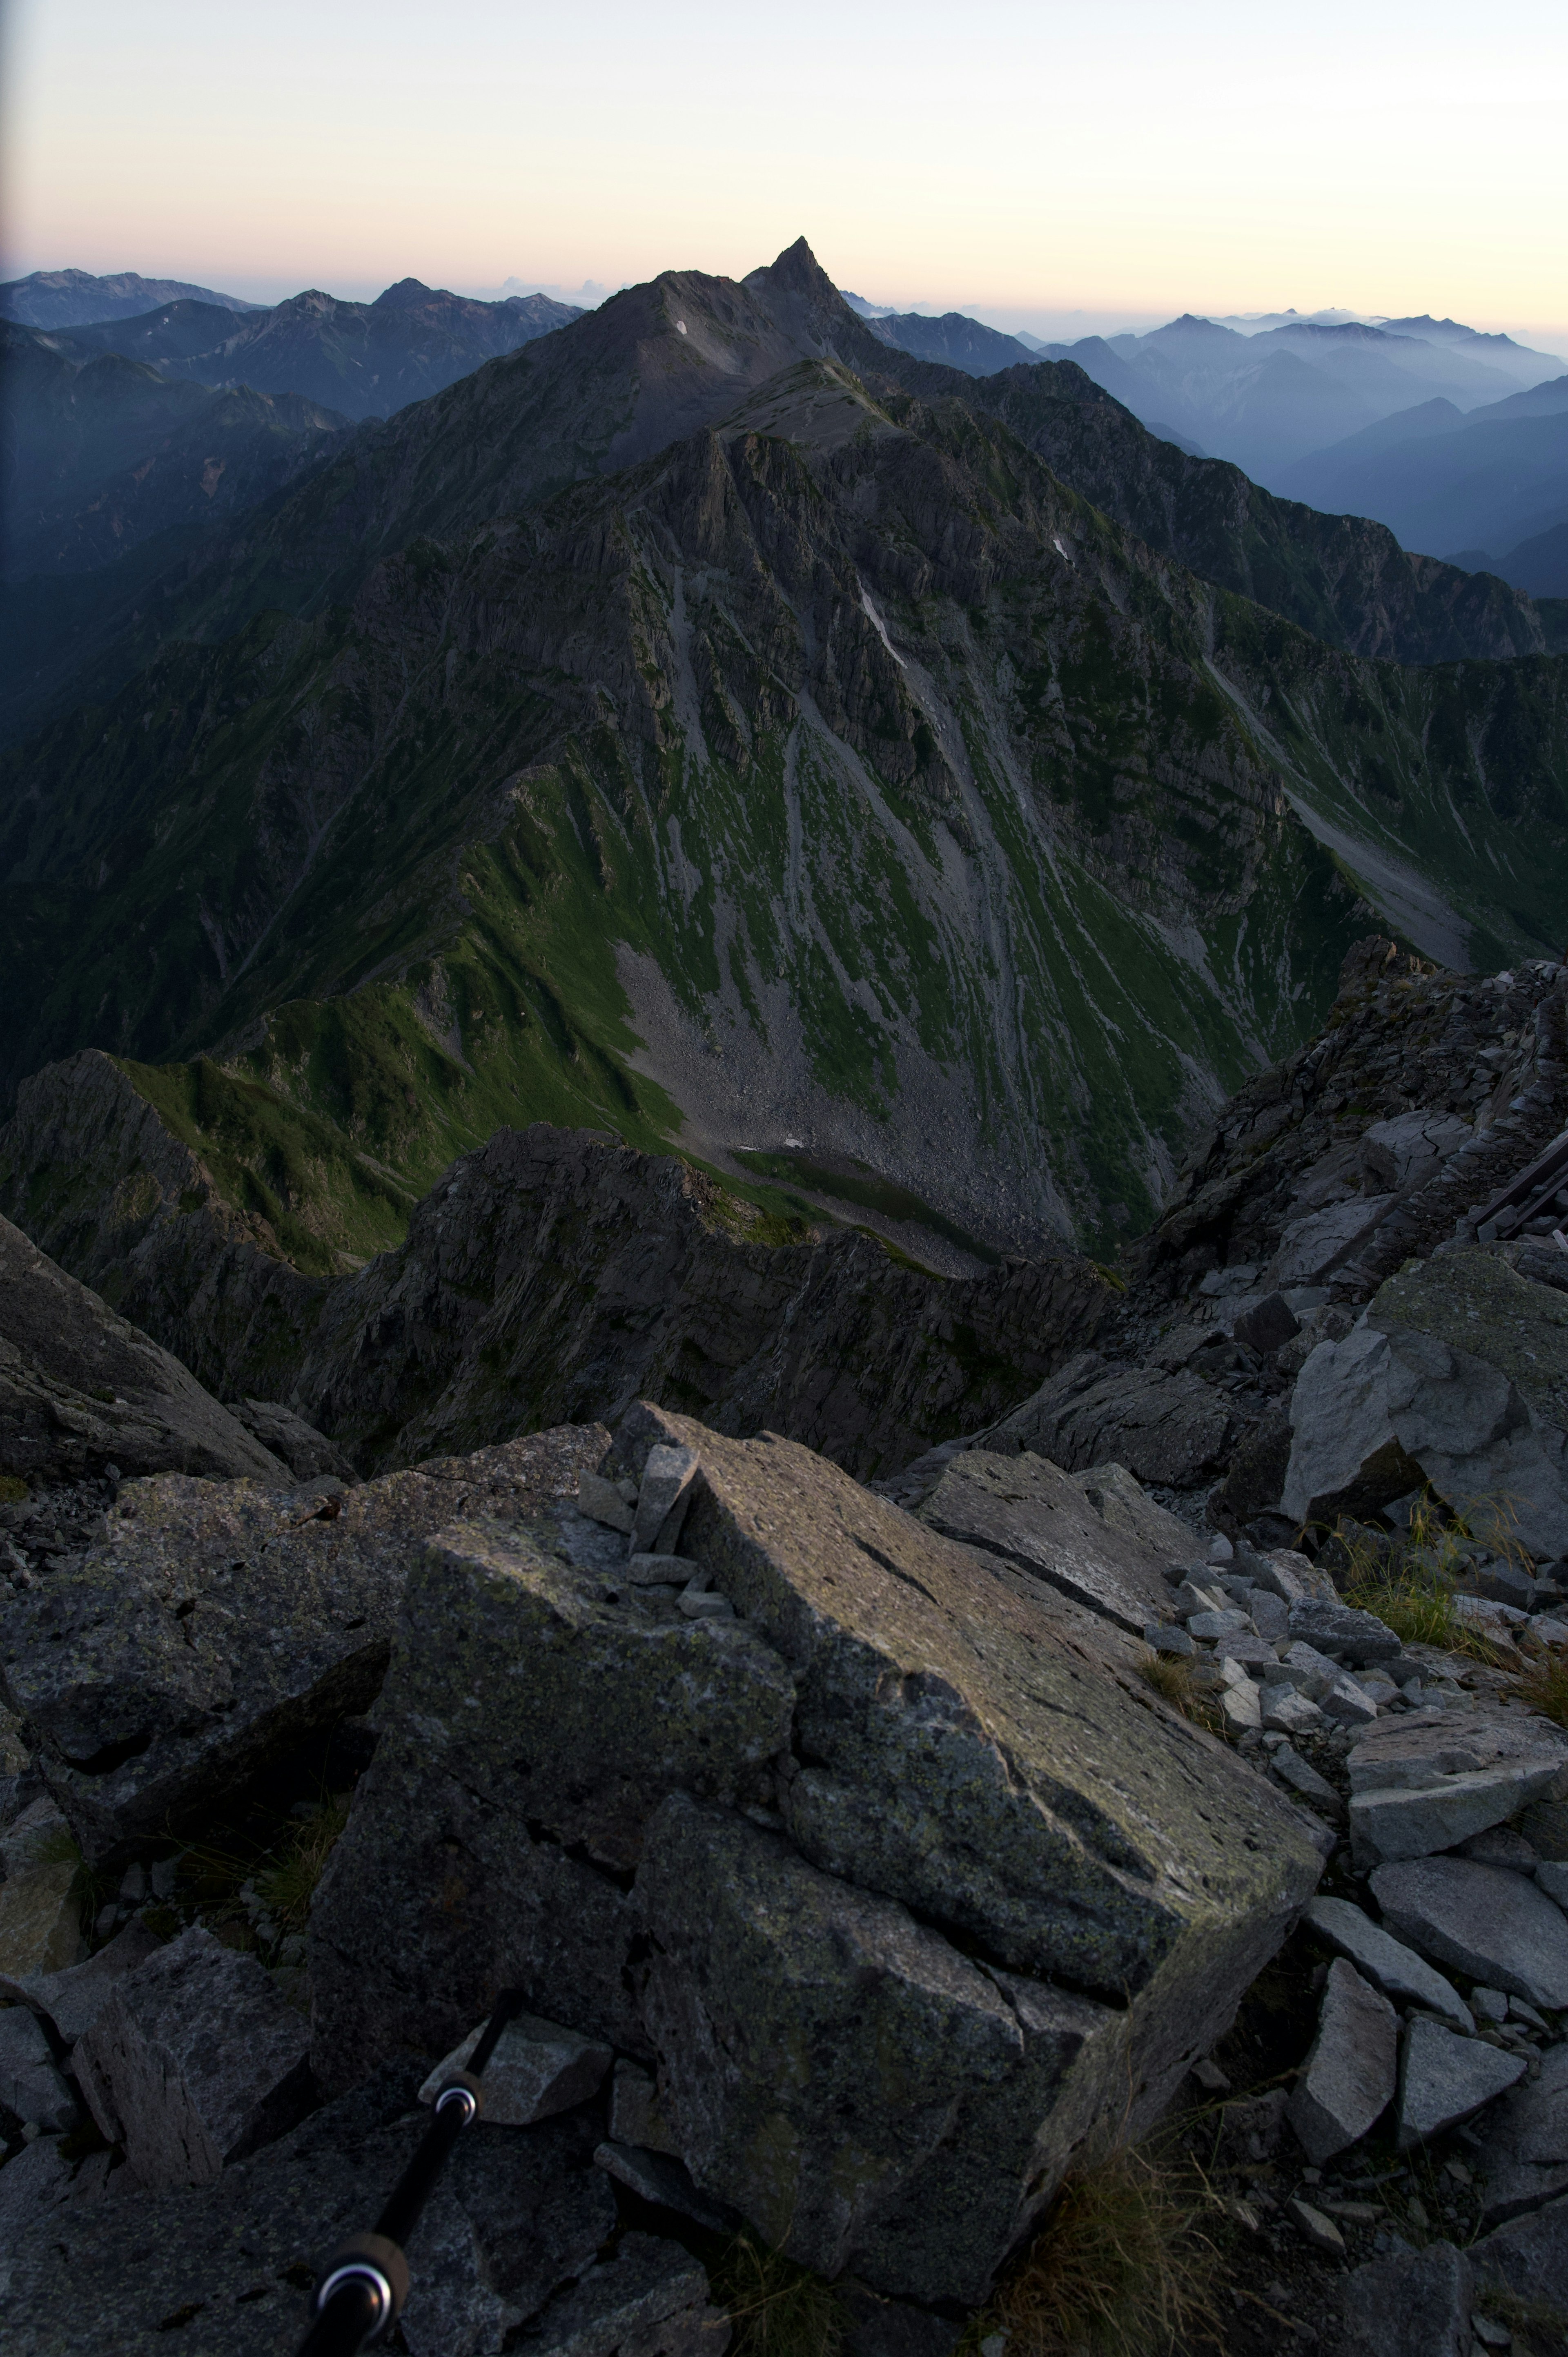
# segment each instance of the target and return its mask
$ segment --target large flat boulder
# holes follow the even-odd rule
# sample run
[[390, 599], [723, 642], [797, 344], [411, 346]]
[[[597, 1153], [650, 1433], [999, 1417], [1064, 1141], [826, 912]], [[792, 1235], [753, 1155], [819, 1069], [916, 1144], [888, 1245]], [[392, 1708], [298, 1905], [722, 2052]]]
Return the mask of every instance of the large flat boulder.
[[374, 1759], [317, 1894], [311, 1922], [315, 2068], [336, 2086], [402, 2046], [447, 2050], [510, 1985], [543, 2018], [607, 2043], [656, 2074], [660, 2121], [697, 2186], [815, 2267], [844, 2268], [888, 2296], [973, 2302], [1077, 2153], [1152, 2119], [1214, 2039], [1315, 1884], [1319, 1860], [1282, 1797], [1082, 1636], [1060, 1596], [923, 1523], [792, 1442], [728, 1439], [643, 1405], [626, 1417], [600, 1474], [634, 1491], [656, 1446], [695, 1451], [702, 1472], [673, 1555], [628, 1557], [628, 1537], [605, 1524], [592, 1553], [564, 1509], [504, 1531], [459, 1524], [428, 1544], [404, 1591]]
[[1157, 1366], [1111, 1365], [1092, 1351], [1078, 1355], [1009, 1415], [977, 1437], [975, 1445], [993, 1454], [1033, 1453], [1074, 1472], [1112, 1459], [1129, 1469], [1139, 1481], [1184, 1488], [1223, 1465], [1239, 1424], [1226, 1396], [1188, 1369], [1168, 1372]]
[[125, 1474], [182, 1473], [222, 1480], [248, 1476], [285, 1485], [292, 1478], [286, 1465], [209, 1394], [181, 1363], [36, 1248], [16, 1226], [0, 1218], [0, 1471], [59, 1480], [100, 1472], [111, 1463]]
[[1292, 1405], [1293, 1443], [1283, 1501], [1286, 1514], [1318, 1522], [1372, 1511], [1424, 1480], [1456, 1511], [1487, 1523], [1502, 1512], [1523, 1544], [1539, 1558], [1568, 1552], [1568, 1296], [1525, 1275], [1499, 1252], [1478, 1246], [1413, 1263], [1382, 1285], [1349, 1337], [1319, 1344], [1300, 1372]]
[[1385, 1864], [1373, 1870], [1369, 1884], [1390, 1933], [1432, 1960], [1485, 1985], [1552, 2009], [1568, 2008], [1568, 1916], [1522, 1875], [1464, 1857], [1441, 1856]]
[[[1028, 1451], [1010, 1457], [972, 1450], [951, 1458], [935, 1489], [918, 1508], [918, 1519], [945, 1536], [991, 1554], [1133, 1634], [1167, 1617], [1171, 1596], [1163, 1576], [1165, 1566], [1181, 1558], [1146, 1544], [1133, 1528], [1133, 1510], [1117, 1488], [1100, 1490], [1111, 1513], [1100, 1512], [1080, 1486], [1058, 1467]], [[1186, 1555], [1195, 1548], [1190, 1534], [1183, 1533]], [[1146, 1501], [1151, 1514], [1161, 1511]]]
[[426, 1537], [462, 1512], [508, 1519], [569, 1492], [605, 1445], [604, 1428], [566, 1426], [459, 1458], [444, 1458], [349, 1490], [334, 1483], [306, 1490], [248, 1480], [221, 1484], [175, 1474], [124, 1483], [102, 1539], [81, 1556], [59, 1559], [23, 1590], [0, 1586], [0, 1689], [27, 1725], [39, 1766], [91, 1865], [106, 1868], [124, 1851], [195, 1818], [335, 1717], [364, 1710], [381, 1686], [403, 1584]]

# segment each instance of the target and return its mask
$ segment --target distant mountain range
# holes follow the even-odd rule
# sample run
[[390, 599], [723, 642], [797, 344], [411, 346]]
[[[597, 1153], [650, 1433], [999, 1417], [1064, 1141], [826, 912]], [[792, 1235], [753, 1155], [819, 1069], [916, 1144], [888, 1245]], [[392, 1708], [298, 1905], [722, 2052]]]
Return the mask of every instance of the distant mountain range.
[[184, 282], [145, 278], [134, 272], [99, 277], [72, 268], [55, 272], [36, 272], [22, 279], [0, 285], [0, 318], [44, 329], [67, 328], [86, 323], [134, 317], [165, 303], [189, 300], [240, 315], [264, 307], [231, 296]]

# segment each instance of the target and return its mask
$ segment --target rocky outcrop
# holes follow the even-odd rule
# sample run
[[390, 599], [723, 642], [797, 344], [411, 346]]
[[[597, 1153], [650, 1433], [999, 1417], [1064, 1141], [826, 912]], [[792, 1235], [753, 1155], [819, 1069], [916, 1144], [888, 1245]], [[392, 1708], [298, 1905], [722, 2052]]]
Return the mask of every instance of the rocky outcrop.
[[1075, 2154], [1157, 2115], [1316, 1878], [1316, 1854], [1264, 1784], [1110, 1661], [1067, 1598], [915, 1520], [789, 1440], [735, 1441], [643, 1405], [623, 1421], [603, 1477], [639, 1484], [654, 1448], [697, 1451], [703, 1478], [672, 1555], [628, 1554], [626, 1535], [556, 1514], [500, 1534], [459, 1525], [430, 1546], [405, 1590], [392, 1668], [376, 1714], [382, 1738], [311, 1916], [317, 2072], [338, 2084], [403, 2041], [444, 2049], [480, 2017], [497, 1986], [519, 1985], [529, 2007], [654, 2069], [660, 2117], [694, 2180], [811, 2266], [924, 2301], [974, 2300]]
[[637, 1395], [660, 1400], [724, 1431], [779, 1430], [865, 1474], [905, 1462], [962, 1415], [1001, 1407], [1097, 1329], [1112, 1295], [1091, 1265], [1075, 1256], [1004, 1265], [979, 1279], [944, 1280], [897, 1263], [875, 1240], [841, 1230], [797, 1245], [753, 1241], [748, 1212], [686, 1162], [640, 1154], [599, 1133], [534, 1127], [502, 1131], [455, 1165], [416, 1210], [405, 1244], [336, 1286], [322, 1310], [293, 1396], [303, 1412], [367, 1464], [404, 1461], [437, 1448], [469, 1448], [518, 1429], [593, 1416], [613, 1421]]
[[403, 1583], [427, 1536], [464, 1512], [506, 1519], [575, 1490], [577, 1476], [603, 1449], [602, 1428], [548, 1432], [461, 1460], [443, 1459], [348, 1491], [336, 1481], [299, 1488], [247, 1480], [218, 1484], [175, 1476], [124, 1483], [102, 1538], [80, 1555], [59, 1558], [22, 1587], [0, 1587], [0, 1685], [89, 1859], [104, 1868], [132, 1845], [188, 1822], [341, 1717], [365, 1709], [381, 1686]]
[[126, 1474], [179, 1473], [220, 1479], [247, 1476], [287, 1483], [286, 1467], [204, 1391], [187, 1368], [38, 1251], [16, 1227], [0, 1219], [0, 1472], [58, 1480], [115, 1467]]
[[1509, 1528], [1535, 1556], [1549, 1560], [1568, 1552], [1568, 1295], [1523, 1275], [1498, 1253], [1481, 1245], [1415, 1265], [1382, 1285], [1354, 1330], [1342, 1341], [1321, 1341], [1303, 1368], [1292, 1405], [1293, 1445], [1282, 1498], [1287, 1514], [1328, 1524], [1340, 1513], [1366, 1514], [1425, 1483], [1480, 1532]]

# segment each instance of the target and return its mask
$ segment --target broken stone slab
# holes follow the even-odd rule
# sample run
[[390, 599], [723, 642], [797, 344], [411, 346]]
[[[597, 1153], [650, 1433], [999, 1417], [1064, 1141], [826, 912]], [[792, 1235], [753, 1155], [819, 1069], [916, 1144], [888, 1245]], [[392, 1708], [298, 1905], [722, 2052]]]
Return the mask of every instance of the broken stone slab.
[[1310, 1699], [1316, 1701], [1334, 1684], [1340, 1674], [1338, 1664], [1309, 1645], [1297, 1641], [1290, 1644], [1279, 1657], [1278, 1682], [1292, 1684]]
[[1424, 1709], [1370, 1730], [1355, 1744], [1346, 1760], [1353, 1792], [1359, 1794], [1381, 1789], [1440, 1790], [1455, 1778], [1469, 1777], [1501, 1767], [1519, 1766], [1546, 1773], [1545, 1792], [1553, 1791], [1553, 1780], [1568, 1780], [1568, 1734], [1543, 1719], [1493, 1712], [1458, 1721], [1442, 1709]]
[[579, 1477], [577, 1504], [582, 1512], [601, 1524], [630, 1535], [635, 1524], [635, 1501], [628, 1502], [618, 1487], [592, 1470], [586, 1470]]
[[48, 2018], [64, 2046], [72, 2047], [96, 2019], [116, 1980], [155, 1953], [164, 1943], [139, 1918], [133, 1918], [102, 1948], [81, 1963], [61, 1970], [15, 1976], [0, 1972], [0, 1994]]
[[1483, 2138], [1478, 2165], [1483, 2182], [1482, 2224], [1490, 2227], [1568, 2194], [1568, 2044], [1558, 2042], [1542, 2057], [1539, 2075], [1520, 2082], [1498, 2102], [1477, 2133]]
[[1516, 1763], [1449, 1777], [1416, 1791], [1388, 1786], [1353, 1793], [1349, 1813], [1355, 1863], [1361, 1871], [1380, 1861], [1419, 1857], [1455, 1847], [1471, 1836], [1514, 1815], [1520, 1808], [1552, 1787], [1560, 1771], [1556, 1761], [1534, 1768]]
[[1331, 1603], [1338, 1598], [1329, 1572], [1314, 1565], [1307, 1556], [1291, 1549], [1250, 1550], [1245, 1564], [1254, 1586], [1275, 1597], [1288, 1608], [1301, 1598], [1316, 1596]]
[[1254, 1587], [1246, 1605], [1259, 1636], [1273, 1647], [1289, 1641], [1289, 1608], [1282, 1599], [1269, 1590]]
[[1073, 1473], [1069, 1477], [1111, 1531], [1133, 1542], [1162, 1559], [1176, 1559], [1192, 1548], [1193, 1534], [1180, 1519], [1157, 1504], [1127, 1467], [1111, 1460]]
[[220, 1480], [247, 1476], [286, 1484], [289, 1470], [204, 1389], [181, 1363], [35, 1247], [16, 1227], [0, 1218], [0, 1471], [59, 1480], [100, 1474], [109, 1463], [130, 1476], [174, 1472]]
[[1305, 1643], [1329, 1659], [1361, 1668], [1397, 1659], [1402, 1651], [1402, 1640], [1374, 1615], [1321, 1597], [1302, 1597], [1289, 1606], [1289, 1631], [1292, 1641]]
[[1407, 2028], [1401, 2064], [1397, 2134], [1399, 2148], [1404, 2152], [1473, 2117], [1484, 2105], [1511, 2087], [1524, 2075], [1526, 2065], [1523, 2056], [1505, 2053], [1483, 2039], [1459, 2035], [1424, 2016], [1416, 2016]]
[[1319, 1706], [1294, 1686], [1264, 1683], [1262, 1695], [1262, 1723], [1264, 1728], [1292, 1735], [1305, 1734], [1321, 1726], [1324, 1716]]
[[918, 1520], [945, 1537], [999, 1556], [1074, 1601], [1135, 1634], [1163, 1616], [1168, 1603], [1160, 1552], [1101, 1517], [1080, 1487], [1055, 1465], [1027, 1452], [1004, 1457], [972, 1450], [954, 1457], [918, 1511]]
[[702, 1470], [697, 1451], [688, 1447], [663, 1445], [650, 1450], [641, 1474], [631, 1536], [631, 1553], [672, 1555]]
[[1327, 1781], [1287, 1742], [1275, 1749], [1271, 1764], [1275, 1773], [1316, 1809], [1337, 1824], [1345, 1822], [1346, 1805], [1342, 1797]]
[[1290, 2197], [1284, 2204], [1284, 2216], [1312, 2248], [1329, 2257], [1344, 2257], [1346, 2248], [1341, 2230], [1331, 2217], [1298, 2195]]
[[1359, 1163], [1368, 1178], [1383, 1190], [1402, 1192], [1425, 1183], [1474, 1134], [1470, 1126], [1456, 1115], [1418, 1109], [1371, 1125], [1362, 1135], [1358, 1148]]
[[1568, 1918], [1526, 1878], [1459, 1857], [1435, 1857], [1383, 1865], [1373, 1871], [1369, 1884], [1389, 1932], [1430, 1959], [1478, 1981], [1552, 2008], [1568, 2007]]
[[1238, 1736], [1262, 1727], [1261, 1690], [1251, 1680], [1244, 1676], [1238, 1684], [1227, 1686], [1219, 1696], [1219, 1709], [1225, 1731], [1229, 1734]]
[[1347, 1674], [1341, 1674], [1328, 1684], [1319, 1697], [1319, 1706], [1326, 1717], [1346, 1727], [1360, 1727], [1378, 1717], [1379, 1706], [1376, 1697]]
[[595, 2164], [645, 2201], [685, 2216], [708, 2232], [732, 2233], [739, 2222], [736, 2212], [701, 2191], [682, 2162], [673, 2155], [607, 2139], [596, 2147]]
[[0, 2106], [47, 2134], [58, 2135], [76, 2126], [80, 2115], [74, 2097], [56, 2063], [52, 2048], [37, 2018], [24, 2007], [13, 2006], [0, 2010]]
[[1202, 1614], [1220, 1615], [1230, 1609], [1224, 1591], [1214, 1582], [1187, 1576], [1176, 1587], [1174, 1599], [1176, 1609], [1185, 1619]]
[[48, 1975], [77, 1964], [87, 1951], [81, 1930], [77, 1865], [67, 1859], [27, 1867], [0, 1882], [0, 1977], [18, 1982], [33, 1975]]
[[1469, 2255], [1480, 2291], [1495, 2290], [1511, 2294], [1516, 2300], [1560, 2318], [1568, 2315], [1568, 2199], [1562, 2198], [1513, 2219], [1472, 2245]]
[[75, 2050], [79, 2078], [99, 2126], [110, 2142], [120, 2142], [144, 2186], [154, 2188], [207, 2183], [228, 2164], [289, 2130], [315, 2098], [307, 2061], [309, 2026], [285, 2000], [256, 1959], [228, 1948], [204, 1930], [193, 1926], [114, 1984], [108, 2001]]
[[1361, 1320], [1343, 1340], [1325, 1340], [1317, 1344], [1300, 1371], [1291, 1399], [1292, 1446], [1281, 1500], [1283, 1512], [1298, 1522], [1330, 1526], [1342, 1516], [1364, 1517], [1423, 1481], [1423, 1469], [1396, 1437], [1388, 1405], [1389, 1346], [1387, 1337]]
[[1326, 1279], [1349, 1257], [1393, 1208], [1399, 1198], [1392, 1193], [1372, 1197], [1358, 1197], [1311, 1213], [1286, 1224], [1270, 1273], [1276, 1286], [1284, 1289], [1316, 1285]]
[[1475, 2026], [1470, 2010], [1451, 1984], [1412, 1950], [1400, 1943], [1349, 1901], [1320, 1894], [1311, 1900], [1303, 1912], [1302, 1924], [1353, 1963], [1361, 1975], [1392, 2001], [1423, 2006], [1444, 2018], [1457, 2031], [1469, 2036]]
[[1315, 2041], [1291, 2096], [1286, 2116], [1313, 2165], [1320, 2167], [1369, 2133], [1395, 2096], [1400, 2021], [1390, 2001], [1341, 1956], [1329, 1965]]
[[1143, 1633], [1144, 1642], [1155, 1652], [1173, 1658], [1190, 1659], [1195, 1655], [1197, 1649], [1195, 1641], [1185, 1629], [1173, 1625], [1149, 1621], [1144, 1627]]
[[1352, 2269], [1344, 2284], [1340, 2300], [1344, 2357], [1471, 2357], [1474, 2276], [1469, 2257], [1444, 2240], [1416, 2251], [1406, 2249]]
[[1261, 1684], [1278, 1672], [1278, 1658], [1273, 1648], [1261, 1638], [1244, 1631], [1222, 1637], [1216, 1641], [1214, 1651], [1217, 1658], [1235, 1662], [1246, 1671], [1250, 1677]]
[[[612, 2065], [610, 2047], [531, 2014], [517, 2014], [504, 2026], [484, 2074], [484, 2117], [493, 2126], [524, 2126], [584, 2103], [596, 2093]], [[451, 2072], [465, 2070], [487, 2026], [481, 2022], [429, 2075], [418, 2092], [421, 2103], [432, 2104]]]
[[1219, 1610], [1199, 1610], [1188, 1614], [1186, 1624], [1190, 1634], [1198, 1641], [1212, 1643], [1222, 1638], [1256, 1635], [1250, 1615], [1237, 1608], [1228, 1607]]
[[134, 1846], [200, 1815], [334, 1720], [363, 1711], [381, 1687], [403, 1584], [426, 1537], [464, 1512], [508, 1520], [559, 1501], [584, 1532], [593, 1529], [564, 1503], [607, 1437], [601, 1426], [566, 1426], [457, 1459], [443, 1458], [353, 1488], [313, 1493], [247, 1481], [217, 1483], [174, 1475], [124, 1484], [102, 1540], [81, 1555], [51, 1565], [26, 1592], [0, 1587], [0, 1678], [11, 1706], [27, 1719], [38, 1745], [38, 1762], [92, 1867], [113, 1870]]

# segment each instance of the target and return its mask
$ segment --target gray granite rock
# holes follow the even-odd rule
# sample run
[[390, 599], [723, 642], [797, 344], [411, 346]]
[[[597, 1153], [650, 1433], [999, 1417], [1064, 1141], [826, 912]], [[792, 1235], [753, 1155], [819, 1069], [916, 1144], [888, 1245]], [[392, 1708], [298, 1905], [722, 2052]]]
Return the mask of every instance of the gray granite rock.
[[709, 2303], [707, 2276], [700, 2263], [678, 2245], [636, 2231], [624, 2236], [609, 2259], [589, 2268], [576, 2285], [553, 2300], [532, 2326], [525, 2344], [532, 2357], [723, 2357], [732, 2331], [727, 2319]]
[[243, 1397], [231, 1403], [228, 1412], [274, 1458], [281, 1461], [300, 1483], [314, 1483], [331, 1477], [351, 1483], [357, 1477], [352, 1464], [333, 1441], [285, 1405], [276, 1401]]
[[1483, 2187], [1482, 2224], [1491, 2226], [1568, 2194], [1568, 2044], [1557, 2043], [1543, 2056], [1539, 2074], [1518, 2084], [1498, 2102], [1477, 2131], [1484, 2138], [1480, 2160]]
[[1078, 1484], [1058, 1467], [1029, 1452], [1006, 1457], [972, 1450], [953, 1457], [918, 1511], [919, 1520], [942, 1535], [998, 1556], [1071, 1599], [1136, 1634], [1151, 1622], [1163, 1620], [1170, 1596], [1162, 1576], [1164, 1555], [1137, 1535], [1105, 1521]]
[[951, 2319], [909, 2303], [888, 2299], [851, 2276], [842, 2277], [834, 2287], [847, 2319], [843, 2357], [950, 2357], [962, 2328]]
[[56, 2063], [51, 2046], [36, 2016], [23, 2007], [14, 2006], [0, 2010], [0, 2105], [22, 2122], [56, 2136], [74, 2126], [80, 2118], [77, 2104]]
[[403, 1584], [426, 1537], [464, 1512], [509, 1519], [570, 1496], [607, 1436], [594, 1426], [559, 1428], [458, 1459], [441, 1459], [351, 1489], [311, 1492], [249, 1481], [217, 1484], [176, 1475], [124, 1484], [102, 1540], [80, 1557], [60, 1559], [24, 1591], [0, 1585], [0, 1677], [11, 1706], [27, 1717], [38, 1745], [38, 1763], [92, 1865], [114, 1867], [135, 1843], [163, 1838], [338, 1717], [362, 1711], [381, 1686]]
[[1346, 1805], [1341, 1796], [1326, 1780], [1287, 1742], [1275, 1749], [1271, 1760], [1272, 1770], [1316, 1811], [1336, 1824], [1344, 1823]]
[[1329, 1966], [1315, 2041], [1291, 2096], [1287, 2117], [1313, 2165], [1320, 2166], [1359, 2141], [1372, 2129], [1394, 2096], [1397, 2072], [1399, 2025], [1392, 2005], [1341, 1957]]
[[1110, 1458], [1127, 1467], [1140, 1481], [1184, 1489], [1223, 1464], [1238, 1422], [1227, 1398], [1189, 1369], [1167, 1373], [1155, 1366], [1110, 1367], [1091, 1351], [1070, 1361], [1017, 1408], [976, 1438], [987, 1452], [1004, 1454], [1029, 1451], [1071, 1472]]
[[1069, 1474], [1069, 1478], [1111, 1532], [1134, 1541], [1164, 1563], [1183, 1560], [1192, 1551], [1193, 1533], [1180, 1519], [1157, 1504], [1127, 1467], [1109, 1460]]
[[610, 2098], [609, 2132], [611, 2140], [657, 2153], [674, 2154], [679, 2148], [660, 2109], [656, 2081], [651, 2073], [623, 2056], [615, 2064]]
[[1372, 1614], [1316, 1596], [1300, 1598], [1289, 1607], [1289, 1631], [1292, 1641], [1305, 1643], [1331, 1660], [1362, 1667], [1396, 1659], [1402, 1650], [1398, 1635]]
[[1354, 2268], [1344, 2282], [1340, 2298], [1344, 2357], [1471, 2357], [1474, 2281], [1469, 2256], [1441, 2240], [1418, 2252], [1407, 2249]]
[[208, 2182], [227, 2165], [289, 2130], [315, 2098], [307, 2061], [308, 2028], [255, 1960], [226, 1947], [209, 1932], [193, 1927], [114, 1983], [110, 1997], [74, 2054], [84, 2094], [105, 2137], [121, 2144], [143, 2184], [151, 2189]]
[[[595, 2094], [609, 2071], [613, 2057], [609, 2046], [530, 2014], [518, 2014], [504, 2025], [485, 2072], [483, 2081], [484, 2118], [493, 2126], [524, 2126], [574, 2107]], [[430, 2074], [420, 2090], [420, 2101], [432, 2104], [450, 2073], [466, 2068], [487, 2026], [479, 2023]]]
[[1472, 2246], [1470, 2255], [1481, 2292], [1493, 2288], [1511, 2294], [1515, 2299], [1554, 2313], [1558, 2319], [1568, 2316], [1568, 2199], [1559, 2199], [1510, 2220]]
[[650, 1450], [641, 1474], [631, 1536], [631, 1552], [672, 1555], [701, 1474], [698, 1452], [690, 1447], [663, 1445]]
[[11, 1977], [0, 1973], [0, 1994], [46, 2017], [65, 2046], [72, 2046], [95, 2021], [118, 1978], [146, 1960], [163, 1943], [143, 1921], [134, 1917], [102, 1947], [84, 1962], [56, 1972]]
[[1475, 2028], [1470, 2009], [1448, 1981], [1409, 1947], [1403, 1946], [1349, 1901], [1320, 1894], [1312, 1898], [1303, 1913], [1302, 1925], [1349, 1960], [1362, 1975], [1396, 2003], [1420, 2005], [1440, 2015], [1465, 2035]]
[[1430, 1960], [1535, 2003], [1553, 2007], [1568, 2007], [1568, 1919], [1528, 1878], [1466, 1859], [1441, 1857], [1383, 1865], [1373, 1872], [1369, 1883], [1388, 1931]]
[[1523, 2056], [1504, 2053], [1485, 2040], [1458, 2035], [1425, 2017], [1416, 2017], [1407, 2028], [1401, 2061], [1397, 2136], [1401, 2151], [1430, 2140], [1469, 2119], [1523, 2076], [1526, 2067]]
[[1418, 1790], [1385, 1786], [1352, 1794], [1349, 1815], [1355, 1861], [1361, 1870], [1382, 1861], [1419, 1857], [1455, 1847], [1490, 1826], [1502, 1824], [1528, 1803], [1554, 1789], [1563, 1770], [1556, 1760], [1541, 1763], [1512, 1762], [1468, 1774], [1453, 1775]]
[[732, 2233], [739, 2222], [736, 2211], [701, 2191], [682, 2161], [670, 2153], [627, 2144], [612, 2138], [605, 2140], [595, 2150], [595, 2165], [644, 2201], [676, 2212], [708, 2232]]
[[287, 1483], [288, 1469], [204, 1389], [182, 1364], [40, 1252], [9, 1222], [0, 1218], [0, 1471], [64, 1480], [100, 1471], [111, 1462], [128, 1475], [177, 1472], [221, 1480], [244, 1476]]

